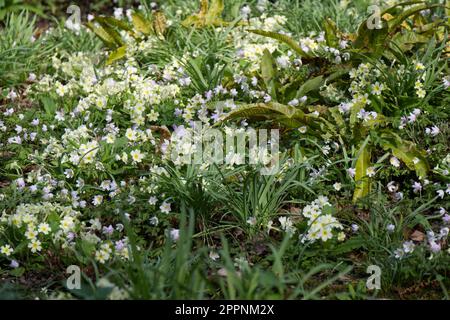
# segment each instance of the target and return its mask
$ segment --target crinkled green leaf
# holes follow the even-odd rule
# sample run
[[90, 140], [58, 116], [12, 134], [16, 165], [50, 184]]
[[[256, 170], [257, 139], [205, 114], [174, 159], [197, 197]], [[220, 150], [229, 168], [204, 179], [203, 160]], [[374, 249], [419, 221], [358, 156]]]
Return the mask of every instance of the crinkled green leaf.
[[158, 11], [153, 14], [154, 18], [153, 27], [155, 31], [158, 36], [162, 36], [165, 34], [167, 27], [167, 22], [164, 13]]

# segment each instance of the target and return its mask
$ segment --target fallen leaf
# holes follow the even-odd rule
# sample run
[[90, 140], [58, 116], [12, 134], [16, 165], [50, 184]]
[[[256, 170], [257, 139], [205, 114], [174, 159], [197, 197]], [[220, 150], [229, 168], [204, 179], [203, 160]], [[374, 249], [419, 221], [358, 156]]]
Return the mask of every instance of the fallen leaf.
[[425, 238], [425, 234], [422, 232], [418, 230], [416, 230], [410, 235], [410, 239], [414, 241], [422, 242]]

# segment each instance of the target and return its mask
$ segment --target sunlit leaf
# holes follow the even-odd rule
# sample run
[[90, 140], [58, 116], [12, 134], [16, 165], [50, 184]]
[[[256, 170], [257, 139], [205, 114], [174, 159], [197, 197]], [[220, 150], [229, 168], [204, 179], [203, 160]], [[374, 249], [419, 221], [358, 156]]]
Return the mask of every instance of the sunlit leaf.
[[135, 12], [131, 14], [132, 22], [136, 31], [139, 32], [143, 33], [144, 35], [148, 35], [153, 33], [153, 30], [152, 23], [141, 14], [136, 12]]
[[127, 48], [126, 46], [122, 46], [115, 50], [109, 55], [107, 60], [106, 63], [107, 65], [111, 64], [115, 61], [119, 60], [125, 57]]

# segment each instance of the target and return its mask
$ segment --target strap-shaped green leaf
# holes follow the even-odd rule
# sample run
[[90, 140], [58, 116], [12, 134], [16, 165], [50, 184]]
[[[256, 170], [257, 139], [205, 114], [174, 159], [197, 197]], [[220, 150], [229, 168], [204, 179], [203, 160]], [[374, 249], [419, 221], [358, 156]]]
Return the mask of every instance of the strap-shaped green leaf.
[[292, 118], [297, 111], [294, 107], [287, 106], [279, 103], [271, 102], [269, 103], [262, 103], [248, 104], [240, 106], [237, 110], [233, 111], [224, 118], [223, 121], [227, 121], [232, 119], [241, 118], [245, 118], [250, 119], [256, 116], [283, 116], [287, 118]]
[[258, 120], [265, 119], [275, 121], [283, 125], [288, 128], [297, 128], [304, 125], [308, 125], [312, 129], [316, 131], [320, 129], [320, 125], [324, 122], [322, 118], [306, 114], [301, 110], [294, 107], [274, 102], [267, 103], [258, 103], [241, 105], [238, 109], [231, 112], [220, 122], [216, 123], [219, 125], [224, 122], [234, 119], [243, 118], [251, 120]]
[[276, 77], [277, 75], [275, 62], [271, 53], [265, 48], [261, 62], [261, 75], [264, 82], [267, 90], [270, 96], [275, 100], [277, 100], [277, 82]]
[[312, 91], [318, 90], [322, 85], [324, 81], [323, 78], [323, 76], [318, 76], [308, 80], [300, 87], [298, 92], [297, 97], [302, 97], [308, 93]]
[[311, 55], [306, 53], [299, 45], [298, 43], [288, 36], [283, 34], [268, 31], [252, 29], [253, 30], [248, 30], [248, 31], [253, 33], [271, 38], [282, 42], [285, 43], [301, 56], [304, 57], [311, 57]]
[[85, 25], [92, 31], [100, 38], [105, 45], [111, 48], [116, 48], [116, 42], [114, 37], [110, 34], [109, 30], [107, 30], [102, 26], [97, 26], [90, 22], [89, 22]]
[[95, 17], [94, 20], [103, 26], [105, 25], [111, 27], [115, 27], [126, 31], [130, 31], [132, 30], [131, 26], [127, 23], [125, 22], [112, 17]]
[[[108, 40], [112, 39], [115, 45], [115, 47], [118, 46], [122, 46], [124, 45], [124, 41], [122, 38], [122, 37], [118, 31], [114, 29], [108, 24], [104, 22], [98, 27], [94, 26], [94, 28], [97, 28], [102, 32], [103, 36], [105, 32], [108, 36]], [[97, 32], [95, 33], [100, 36]]]
[[360, 199], [368, 195], [370, 191], [370, 181], [367, 175], [367, 170], [371, 164], [370, 160], [371, 156], [367, 138], [364, 144], [363, 143], [358, 153], [358, 157], [356, 162], [355, 171], [355, 181], [356, 185], [355, 190], [353, 196], [353, 202], [356, 203]]

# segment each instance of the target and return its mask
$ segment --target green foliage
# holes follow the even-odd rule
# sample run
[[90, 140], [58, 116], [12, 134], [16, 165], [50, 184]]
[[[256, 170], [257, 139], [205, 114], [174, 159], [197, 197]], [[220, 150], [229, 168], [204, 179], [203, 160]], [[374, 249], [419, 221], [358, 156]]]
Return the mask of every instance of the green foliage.
[[25, 1], [21, 0], [1, 0], [0, 3], [0, 21], [2, 21], [6, 19], [6, 18], [9, 14], [16, 13], [22, 11], [29, 11], [42, 17], [46, 17], [45, 16], [41, 8], [35, 4], [30, 4]]
[[[221, 180], [216, 180], [214, 183], [216, 187], [212, 195], [215, 199], [227, 207], [226, 213], [235, 217], [238, 222], [237, 226], [247, 229], [247, 233], [253, 234], [266, 226], [269, 221], [279, 212], [289, 191], [297, 186], [302, 185], [300, 181], [296, 181], [298, 175], [299, 166], [293, 166], [289, 171], [284, 179], [280, 181], [276, 175], [262, 175], [259, 170], [253, 170], [249, 172], [242, 173], [238, 183], [228, 183], [223, 175]], [[254, 219], [254, 224], [248, 224], [249, 219]], [[241, 187], [243, 191], [236, 191], [240, 189]]]
[[417, 149], [414, 143], [401, 139], [398, 135], [390, 131], [386, 131], [381, 133], [380, 137], [381, 139], [380, 143], [383, 148], [392, 150], [392, 154], [405, 163], [410, 170], [415, 170], [418, 177], [421, 179], [425, 178], [430, 170], [428, 162], [426, 158], [426, 152]]
[[226, 64], [222, 64], [222, 62], [214, 55], [208, 55], [206, 56], [201, 56], [196, 58], [190, 59], [186, 62], [184, 64], [186, 71], [192, 81], [194, 88], [199, 92], [206, 92], [217, 87], [221, 82], [224, 76], [226, 69]]
[[38, 71], [45, 66], [46, 58], [53, 48], [44, 44], [41, 39], [34, 39], [35, 27], [34, 29], [35, 19], [25, 12], [22, 12], [18, 14], [14, 13], [6, 16], [5, 23], [5, 27], [0, 29], [0, 86], [2, 87], [19, 85], [25, 81], [28, 77], [29, 73]]
[[224, 271], [226, 271], [224, 279], [220, 279], [220, 285], [225, 299], [240, 299], [253, 300], [269, 298], [272, 299], [318, 299], [321, 291], [325, 289], [341, 277], [348, 273], [352, 267], [345, 268], [334, 275], [324, 280], [317, 284], [314, 277], [326, 270], [333, 268], [333, 266], [328, 264], [320, 264], [305, 272], [301, 270], [288, 271], [283, 263], [290, 240], [287, 236], [278, 248], [271, 246], [271, 254], [269, 258], [271, 261], [271, 268], [263, 268], [259, 266], [251, 266], [247, 264], [241, 265], [241, 270], [237, 272], [231, 259], [230, 258], [229, 247], [225, 240], [222, 238], [223, 246], [222, 254], [225, 261]]
[[[406, 28], [405, 21], [410, 18], [415, 21], [421, 11], [442, 7], [438, 4], [424, 4], [420, 2], [414, 1], [389, 8], [382, 12], [383, 22], [382, 28], [369, 29], [367, 20], [362, 22], [356, 35], [350, 35], [349, 38], [354, 38], [352, 52], [357, 53], [355, 62], [359, 60], [361, 56], [370, 61], [383, 55], [388, 56], [387, 50], [394, 46], [398, 48], [406, 61], [405, 55], [414, 45], [426, 42], [437, 37], [442, 30], [438, 28], [442, 21], [435, 24], [431, 27], [425, 27], [418, 33], [413, 32], [410, 27]], [[423, 151], [418, 149], [413, 142], [403, 140], [400, 136], [379, 127], [388, 125], [390, 120], [379, 114], [377, 119], [361, 126], [357, 121], [357, 115], [361, 108], [356, 103], [350, 111], [350, 126], [349, 130], [353, 135], [349, 140], [357, 146], [361, 146], [362, 141], [366, 140], [356, 161], [356, 187], [353, 200], [355, 202], [369, 193], [370, 183], [365, 173], [370, 164], [369, 149], [374, 147], [374, 142], [383, 148], [392, 151], [393, 155], [404, 161], [409, 169], [416, 171], [417, 176], [422, 178], [426, 176], [429, 170], [429, 166]], [[275, 103], [267, 104], [244, 105], [227, 115], [224, 121], [237, 118], [243, 118], [257, 120], [265, 119], [275, 121], [289, 128], [297, 128], [306, 124], [310, 127], [315, 134], [330, 135], [330, 131], [344, 136], [348, 135], [344, 122], [336, 109], [329, 108], [324, 112], [325, 119], [311, 117], [298, 108], [291, 107]], [[266, 90], [275, 101], [282, 101], [283, 98], [277, 95], [278, 83], [272, 55], [266, 49], [261, 61], [261, 76], [265, 84]], [[308, 54], [291, 38], [283, 34], [260, 30], [249, 30], [250, 32], [272, 38], [286, 44], [310, 64], [312, 56]], [[330, 19], [324, 19], [325, 41], [330, 46], [337, 45], [337, 35], [341, 33]], [[321, 86], [324, 80], [322, 75], [305, 81], [297, 90], [298, 98]], [[410, 38], [404, 38], [402, 29], [407, 29], [406, 34], [418, 35], [415, 42]], [[427, 59], [430, 59], [436, 41], [433, 41], [427, 52]], [[398, 6], [414, 5], [406, 10], [398, 10]], [[368, 134], [382, 137], [379, 139], [366, 139]], [[387, 84], [392, 80], [392, 75], [386, 75]], [[443, 46], [436, 50], [438, 57], [442, 51]], [[400, 79], [391, 85], [396, 88]], [[335, 80], [334, 75], [330, 75], [329, 79]], [[366, 142], [375, 140], [369, 144]], [[410, 45], [405, 47], [406, 42]]]
[[276, 102], [277, 98], [276, 67], [275, 62], [270, 52], [266, 49], [264, 52], [261, 63], [261, 74], [262, 78], [271, 97], [272, 97]]
[[208, 0], [200, 0], [200, 10], [197, 14], [187, 17], [181, 24], [186, 27], [192, 26], [198, 28], [210, 26], [226, 26], [227, 22], [223, 21], [221, 17], [222, 13], [224, 9], [224, 0], [212, 0], [210, 4]]
[[249, 30], [249, 32], [250, 32], [267, 37], [277, 40], [286, 44], [292, 49], [299, 55], [302, 57], [311, 57], [311, 55], [306, 53], [298, 44], [297, 42], [290, 37], [286, 35], [268, 31], [260, 30]]
[[[146, 2], [127, 19], [100, 16], [76, 32], [66, 29], [58, 17], [47, 23], [24, 13], [6, 15], [0, 34], [0, 298], [57, 299], [369, 299], [449, 298], [448, 226], [450, 151], [449, 104], [448, 21], [442, 1], [413, 1], [383, 9], [382, 29], [368, 29], [368, 0], [343, 1], [279, 0], [274, 2], [216, 1], [195, 1], [161, 0], [156, 7]], [[245, 146], [245, 155], [229, 153], [226, 157], [243, 156], [245, 162], [187, 164], [172, 155], [173, 150], [192, 156], [198, 147], [187, 142], [175, 143], [175, 135], [197, 134], [192, 126], [199, 120], [204, 129], [237, 136], [248, 128], [279, 130], [278, 153], [267, 155], [270, 161], [246, 164], [255, 154]], [[65, 267], [74, 264], [82, 269], [82, 290], [67, 289]], [[365, 285], [370, 264], [382, 268], [381, 290], [370, 291]], [[65, 14], [58, 4], [50, 3], [43, 11]], [[105, 0], [88, 6], [110, 12]], [[277, 169], [267, 175], [262, 171], [277, 160]], [[128, 10], [130, 2], [123, 0], [116, 5]], [[31, 71], [36, 77], [26, 81]]]
[[[393, 6], [386, 9], [381, 13], [381, 28], [371, 29], [368, 28], [369, 19], [362, 22], [359, 28], [356, 36], [353, 45], [357, 52], [363, 52], [367, 54], [371, 54], [375, 57], [379, 57], [384, 54], [390, 47], [390, 43], [394, 41], [398, 45], [402, 46], [406, 44], [426, 43], [427, 39], [432, 38], [438, 31], [437, 25], [445, 25], [445, 22], [441, 21], [434, 22], [431, 28], [420, 25], [423, 29], [419, 29], [418, 32], [411, 31], [411, 27], [405, 24], [406, 19], [410, 18], [414, 21], [420, 20], [420, 13], [425, 10], [431, 10], [444, 6], [440, 4], [431, 4], [424, 1], [407, 1]], [[411, 7], [403, 11], [401, 7], [411, 5]]]
[[238, 107], [237, 110], [232, 112], [225, 117], [222, 121], [227, 121], [232, 119], [241, 118], [251, 119], [255, 118], [276, 119], [284, 123], [288, 123], [293, 122], [292, 127], [297, 127], [304, 122], [306, 117], [302, 111], [290, 106], [285, 105], [274, 102], [266, 103], [262, 103], [246, 105]]
[[167, 31], [166, 18], [162, 12], [154, 12], [151, 18], [147, 18], [142, 14], [138, 12], [133, 12], [131, 15], [132, 21], [131, 25], [126, 22], [110, 17], [95, 17], [94, 20], [98, 25], [92, 22], [88, 22], [86, 26], [95, 33], [100, 40], [112, 51], [106, 61], [107, 65], [111, 64], [116, 61], [125, 58], [127, 51], [127, 46], [122, 38], [120, 32], [127, 32], [132, 37], [139, 41], [143, 39], [143, 37], [154, 36], [164, 39], [164, 36]]
[[354, 193], [353, 198], [353, 202], [355, 202], [361, 198], [367, 196], [370, 191], [370, 184], [369, 179], [367, 175], [367, 171], [370, 166], [371, 162], [370, 152], [367, 139], [362, 145], [358, 153], [355, 168], [355, 184], [356, 184]]

